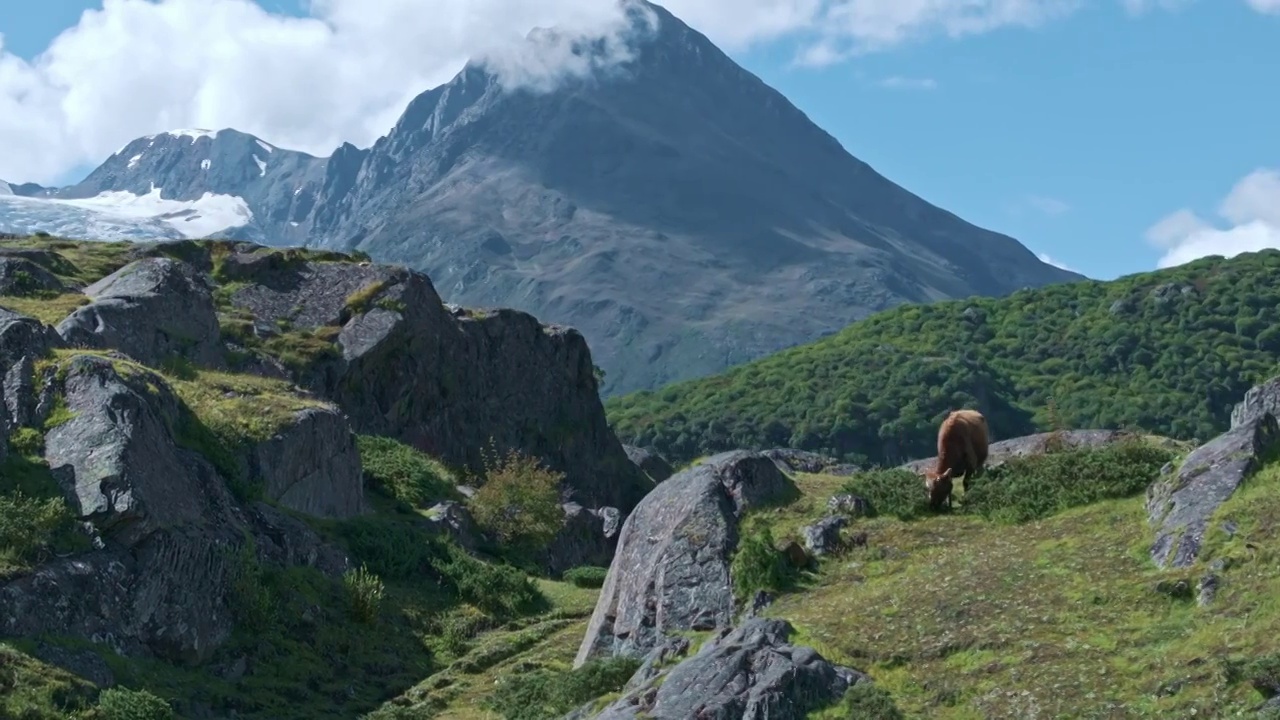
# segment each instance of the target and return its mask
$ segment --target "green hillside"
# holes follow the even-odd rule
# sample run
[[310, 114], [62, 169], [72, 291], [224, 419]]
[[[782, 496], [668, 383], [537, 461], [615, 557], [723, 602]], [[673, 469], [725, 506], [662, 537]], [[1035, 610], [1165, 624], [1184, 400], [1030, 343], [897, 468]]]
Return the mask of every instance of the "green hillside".
[[741, 366], [723, 374], [617, 398], [606, 404], [611, 422], [622, 441], [655, 448], [675, 462], [726, 449], [790, 446], [829, 454], [853, 462], [887, 463], [931, 454], [938, 422], [949, 409], [978, 406], [987, 414], [995, 440], [1061, 426], [1154, 429], [1178, 439], [1209, 438], [1227, 427], [1231, 407], [1250, 386], [1274, 373], [1280, 349], [1280, 252], [1268, 250], [1229, 259], [1208, 258], [1168, 270], [1134, 275], [1107, 282], [1089, 281], [1025, 290], [1000, 299], [978, 298], [895, 308], [849, 326], [836, 335]]

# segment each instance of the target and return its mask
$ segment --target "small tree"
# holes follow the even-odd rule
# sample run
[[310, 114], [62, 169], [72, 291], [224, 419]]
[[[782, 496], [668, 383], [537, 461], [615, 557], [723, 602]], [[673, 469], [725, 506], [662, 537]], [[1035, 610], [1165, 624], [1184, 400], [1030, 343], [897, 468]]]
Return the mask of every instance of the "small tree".
[[473, 514], [478, 524], [505, 545], [532, 551], [544, 549], [556, 535], [562, 525], [564, 516], [560, 503], [559, 487], [565, 474], [547, 469], [537, 460], [510, 448], [504, 456], [486, 453], [484, 482], [471, 500]]

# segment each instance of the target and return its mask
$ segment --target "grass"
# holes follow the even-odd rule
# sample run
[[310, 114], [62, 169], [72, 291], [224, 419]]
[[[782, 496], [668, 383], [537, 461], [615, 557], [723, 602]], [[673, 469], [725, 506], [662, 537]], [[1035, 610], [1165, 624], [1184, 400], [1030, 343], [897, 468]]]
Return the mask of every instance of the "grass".
[[135, 246], [130, 242], [84, 242], [34, 236], [30, 238], [0, 241], [0, 248], [8, 248], [49, 251], [55, 254], [52, 262], [43, 264], [46, 270], [68, 283], [78, 285], [88, 285], [116, 271], [128, 263], [128, 254]]
[[62, 669], [44, 663], [8, 643], [0, 643], [0, 717], [28, 720], [105, 720], [92, 708], [99, 691], [92, 683]]
[[0, 296], [0, 306], [26, 316], [31, 317], [47, 325], [56, 325], [78, 308], [91, 302], [88, 297], [79, 293], [65, 293], [56, 295], [40, 296]]
[[[800, 631], [795, 643], [812, 645], [828, 659], [867, 671], [907, 717], [954, 718], [1103, 717], [1223, 717], [1256, 706], [1264, 697], [1254, 685], [1269, 686], [1269, 659], [1280, 656], [1280, 572], [1276, 572], [1280, 532], [1280, 464], [1269, 464], [1219, 510], [1219, 518], [1231, 518], [1240, 528], [1232, 537], [1219, 530], [1209, 533], [1200, 567], [1158, 572], [1145, 555], [1151, 541], [1141, 491], [1158, 473], [1157, 456], [1145, 456], [1151, 446], [1122, 444], [1093, 451], [1076, 450], [1012, 463], [987, 478], [1013, 488], [1041, 488], [1054, 473], [1072, 473], [1072, 482], [1047, 489], [1052, 502], [1024, 505], [1012, 494], [971, 492], [972, 510], [949, 513], [923, 513], [906, 522], [891, 512], [855, 521], [854, 530], [868, 534], [867, 545], [824, 559], [802, 592], [784, 593], [764, 614], [790, 620]], [[1215, 558], [1229, 562], [1215, 603], [1201, 609], [1189, 595], [1162, 591], [1179, 580], [1194, 585]], [[798, 476], [797, 484], [815, 509], [838, 481], [833, 478]], [[803, 521], [786, 508], [759, 515], [790, 528]], [[857, 717], [848, 701], [814, 717]], [[991, 511], [1004, 502], [1016, 512]], [[1103, 459], [1119, 463], [1108, 470]]]
[[88, 540], [77, 529], [74, 516], [48, 466], [43, 459], [43, 437], [35, 430], [21, 428], [11, 436], [9, 452], [0, 466], [0, 578], [28, 571], [36, 564], [55, 554], [65, 554], [88, 548]]
[[457, 500], [461, 497], [456, 488], [456, 475], [438, 461], [405, 444], [391, 438], [361, 435], [356, 438], [367, 487], [398, 504], [400, 510], [407, 512], [429, 508], [437, 500]]

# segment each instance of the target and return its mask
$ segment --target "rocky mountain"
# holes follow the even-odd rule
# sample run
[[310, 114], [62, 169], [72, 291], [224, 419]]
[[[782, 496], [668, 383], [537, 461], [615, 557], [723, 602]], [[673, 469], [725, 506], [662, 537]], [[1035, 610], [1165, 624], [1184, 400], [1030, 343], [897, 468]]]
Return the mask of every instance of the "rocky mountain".
[[[835, 331], [859, 318], [899, 303], [987, 295], [1080, 278], [1045, 263], [1012, 238], [978, 228], [904, 190], [850, 154], [795, 106], [666, 10], [639, 0], [627, 0], [634, 59], [586, 78], [567, 79], [549, 92], [511, 86], [480, 63], [469, 63], [451, 82], [418, 95], [388, 134], [366, 150], [345, 144], [325, 160], [286, 151], [236, 131], [183, 131], [140, 139], [118, 152], [81, 184], [52, 193], [58, 199], [118, 206], [126, 193], [155, 204], [171, 232], [231, 235], [271, 244], [365, 251], [380, 261], [403, 263], [428, 273], [447, 300], [465, 305], [515, 307], [583, 331], [605, 376], [606, 395], [648, 388], [711, 373]], [[29, 218], [0, 206], [0, 226], [37, 230]], [[532, 46], [563, 43], [554, 32], [538, 31], [527, 39]], [[590, 43], [581, 43], [576, 53], [601, 52]]]

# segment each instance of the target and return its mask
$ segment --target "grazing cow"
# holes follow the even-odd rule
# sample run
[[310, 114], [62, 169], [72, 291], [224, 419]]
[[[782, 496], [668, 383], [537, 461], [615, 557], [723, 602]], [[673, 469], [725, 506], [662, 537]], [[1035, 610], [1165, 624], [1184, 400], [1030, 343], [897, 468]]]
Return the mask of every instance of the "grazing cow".
[[939, 510], [944, 500], [951, 507], [953, 480], [963, 475], [962, 488], [967, 491], [968, 479], [980, 474], [987, 460], [989, 439], [987, 423], [983, 415], [975, 410], [959, 410], [951, 412], [940, 426], [937, 443], [938, 454], [935, 467], [924, 474], [931, 509]]

